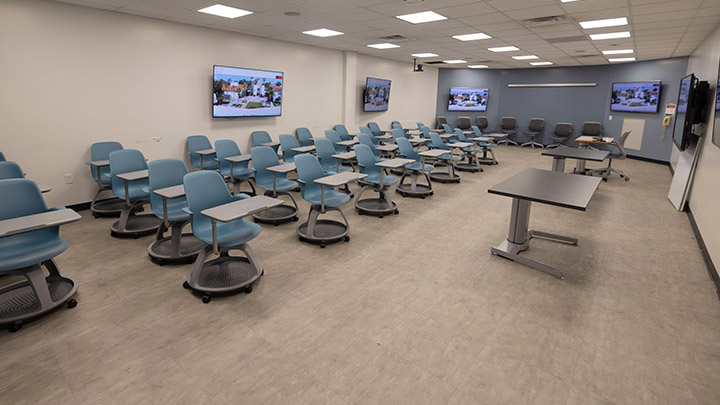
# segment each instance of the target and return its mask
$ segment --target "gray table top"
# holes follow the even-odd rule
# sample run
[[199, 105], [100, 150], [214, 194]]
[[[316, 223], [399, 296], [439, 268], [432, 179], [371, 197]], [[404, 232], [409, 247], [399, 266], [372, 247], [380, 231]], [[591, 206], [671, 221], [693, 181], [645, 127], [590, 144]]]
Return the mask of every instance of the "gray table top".
[[489, 133], [485, 135], [492, 138], [504, 137], [508, 136], [507, 134], [503, 133]]
[[573, 141], [577, 143], [600, 144], [611, 144], [615, 139], [612, 137], [602, 137], [602, 139], [596, 138], [593, 136], [584, 136], [586, 135], [578, 137]]
[[392, 158], [394, 159], [390, 159], [383, 161], [377, 162], [375, 165], [379, 167], [396, 168], [402, 167], [408, 164], [416, 162], [414, 159], [396, 158]]
[[446, 139], [456, 136], [455, 134], [439, 134], [439, 137], [442, 139]]
[[422, 138], [414, 137], [416, 138], [410, 138], [408, 139], [411, 144], [420, 144], [432, 141], [430, 139]]
[[315, 146], [311, 145], [307, 146], [303, 146], [291, 148], [292, 151], [300, 153], [304, 153], [309, 152], [315, 150]]
[[98, 161], [92, 161], [86, 162], [87, 164], [95, 166], [102, 167], [109, 166], [110, 164], [109, 160], [100, 160]]
[[448, 150], [438, 149], [432, 149], [430, 150], [417, 153], [422, 156], [429, 157], [437, 157], [446, 154], [450, 153], [449, 152]]
[[366, 177], [368, 175], [354, 172], [343, 172], [319, 178], [314, 180], [315, 183], [332, 187], [337, 187]]
[[460, 148], [464, 148], [472, 146], [474, 144], [467, 142], [455, 142], [453, 143], [448, 143], [447, 145], [451, 147]]
[[153, 192], [158, 195], [165, 198], [169, 199], [181, 197], [185, 195], [184, 185], [175, 185], [177, 186], [172, 186], [160, 189], [154, 190]]
[[475, 137], [467, 138], [470, 140], [476, 142], [489, 142], [493, 139], [491, 137], [483, 136], [479, 137]]
[[[376, 139], [381, 140], [387, 140], [392, 139], [392, 136], [388, 134], [384, 134], [386, 135], [376, 136], [375, 137]], [[382, 131], [385, 132], [390, 132], [388, 131]]]
[[288, 173], [296, 170], [296, 166], [295, 163], [286, 163], [284, 164], [268, 167], [267, 170], [272, 172], [279, 173]]
[[27, 232], [60, 225], [80, 220], [81, 216], [71, 209], [62, 209], [60, 210], [52, 211], [2, 220], [0, 222], [0, 237], [5, 237]]
[[260, 146], [268, 146], [272, 147], [281, 145], [280, 144], [279, 141], [272, 141], [270, 142], [260, 143]]
[[360, 142], [356, 139], [351, 139], [353, 140], [349, 140], [337, 142], [338, 145], [347, 146], [351, 146], [355, 144], [357, 144]]
[[234, 163], [238, 163], [247, 161], [251, 160], [251, 155], [249, 154], [244, 154], [246, 155], [241, 155], [226, 157], [225, 160]]
[[200, 150], [193, 152], [200, 155], [210, 155], [215, 153], [215, 150], [211, 148], [209, 149]]
[[129, 181], [139, 180], [143, 179], [148, 178], [148, 170], [141, 170], [137, 171], [129, 172], [118, 174], [117, 176], [118, 178]]
[[41, 193], [46, 193], [52, 191], [52, 189], [48, 186], [44, 184], [40, 183], [35, 183], [37, 184], [39, 189], [40, 189]]
[[598, 177], [582, 176], [558, 172], [536, 169], [527, 169], [488, 189], [489, 193], [511, 197], [584, 211], [602, 179]]
[[398, 145], [394, 144], [386, 144], [388, 145], [383, 145], [375, 146], [375, 149], [379, 151], [389, 152], [392, 151], [396, 150], [398, 147]]
[[567, 158], [597, 161], [603, 161], [610, 153], [609, 151], [589, 149], [585, 148], [558, 147], [550, 150], [545, 151], [540, 155], [563, 158]]
[[282, 205], [284, 201], [279, 199], [265, 196], [255, 196], [246, 199], [234, 201], [229, 203], [203, 210], [201, 214], [222, 222], [229, 222], [264, 210], [270, 208]]
[[355, 153], [354, 151], [350, 151], [348, 152], [331, 155], [334, 158], [344, 160], [352, 159], [356, 157]]

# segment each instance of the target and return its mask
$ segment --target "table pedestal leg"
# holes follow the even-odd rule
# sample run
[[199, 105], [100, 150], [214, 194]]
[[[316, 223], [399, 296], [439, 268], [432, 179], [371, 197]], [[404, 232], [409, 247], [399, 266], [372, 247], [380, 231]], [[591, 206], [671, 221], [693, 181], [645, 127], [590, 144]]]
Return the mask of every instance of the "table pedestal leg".
[[566, 159], [562, 157], [554, 157], [552, 167], [552, 171], [563, 172], [564, 172], [565, 165], [565, 161]]
[[514, 198], [513, 200], [510, 224], [508, 238], [499, 245], [491, 248], [492, 255], [498, 255], [552, 275], [563, 280], [563, 273], [556, 269], [533, 260], [519, 255], [519, 253], [527, 249], [531, 238], [538, 237], [569, 244], [577, 244], [577, 239], [552, 234], [539, 231], [532, 231], [528, 230], [531, 201]]

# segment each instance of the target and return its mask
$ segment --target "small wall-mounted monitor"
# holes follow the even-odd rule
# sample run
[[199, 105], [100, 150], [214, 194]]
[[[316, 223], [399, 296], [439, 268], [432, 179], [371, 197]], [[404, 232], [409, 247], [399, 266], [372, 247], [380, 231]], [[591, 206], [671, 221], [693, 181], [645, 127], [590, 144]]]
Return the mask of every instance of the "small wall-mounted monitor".
[[384, 111], [388, 111], [391, 84], [391, 80], [382, 79], [367, 77], [363, 103], [364, 103], [364, 112]]
[[617, 82], [612, 84], [611, 103], [610, 110], [618, 112], [653, 113], [657, 113], [660, 101], [661, 85], [661, 81], [647, 81], [645, 82]]
[[720, 67], [719, 65], [716, 85], [715, 103], [714, 110], [714, 121], [713, 130], [712, 141], [716, 146], [720, 147]]
[[282, 115], [283, 83], [284, 76], [283, 72], [249, 69], [217, 65], [213, 66], [213, 86], [212, 90], [213, 112], [213, 117], [255, 117], [278, 116]]
[[694, 95], [695, 88], [697, 84], [697, 80], [693, 73], [681, 79], [679, 92], [676, 104], [676, 113], [673, 130], [673, 142], [681, 151], [686, 149], [690, 140], [692, 121], [690, 118], [692, 115]]
[[487, 88], [451, 88], [450, 93], [448, 107], [448, 111], [486, 111], [488, 99], [489, 89]]

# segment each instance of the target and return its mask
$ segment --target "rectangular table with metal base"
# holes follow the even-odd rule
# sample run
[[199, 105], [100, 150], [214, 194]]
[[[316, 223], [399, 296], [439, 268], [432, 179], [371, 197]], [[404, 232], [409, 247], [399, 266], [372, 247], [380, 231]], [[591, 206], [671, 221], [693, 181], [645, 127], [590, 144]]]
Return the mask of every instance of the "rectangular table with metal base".
[[599, 150], [584, 148], [574, 148], [561, 147], [546, 151], [545, 151], [540, 155], [553, 157], [552, 171], [564, 172], [565, 164], [565, 160], [569, 158], [577, 160], [576, 167], [573, 173], [578, 174], [585, 174], [586, 170], [585, 163], [587, 160], [601, 162], [609, 155], [610, 151]]
[[513, 199], [508, 238], [496, 246], [491, 248], [491, 254], [501, 256], [520, 263], [562, 279], [564, 275], [561, 271], [549, 266], [519, 255], [519, 253], [527, 249], [531, 238], [536, 237], [573, 245], [578, 245], [578, 239], [540, 231], [529, 230], [529, 224], [531, 201], [584, 211], [589, 203], [601, 180], [600, 178], [587, 177], [537, 169], [528, 169], [488, 189], [488, 193], [512, 197]]

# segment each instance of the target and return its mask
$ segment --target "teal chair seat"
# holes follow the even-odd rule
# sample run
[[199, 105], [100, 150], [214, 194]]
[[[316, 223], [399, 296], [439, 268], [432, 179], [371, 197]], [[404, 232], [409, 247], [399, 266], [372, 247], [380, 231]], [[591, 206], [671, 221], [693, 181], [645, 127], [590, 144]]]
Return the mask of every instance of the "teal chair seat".
[[[285, 178], [281, 178], [279, 173], [276, 179], [276, 186], [275, 190], [279, 192], [286, 192], [294, 190], [298, 187], [298, 183], [292, 180], [289, 180]], [[266, 190], [273, 190], [273, 185], [272, 178], [270, 178], [269, 181], [256, 181], [256, 184], [260, 187]]]
[[[187, 206], [187, 200], [183, 197], [170, 199], [167, 200], [168, 222], [185, 222], [191, 220], [191, 215], [184, 210]], [[158, 204], [152, 204], [152, 210], [155, 215], [160, 218], [164, 218], [164, 212], [162, 202]]]
[[382, 177], [382, 183], [384, 186], [388, 186], [396, 184], [399, 180], [396, 176], [382, 175], [378, 173], [371, 173], [373, 174], [368, 174], [368, 176], [362, 179], [363, 182], [375, 184], [379, 185]]
[[[326, 207], [338, 207], [343, 205], [349, 202], [351, 197], [347, 194], [334, 191], [329, 187], [325, 187], [324, 194], [324, 202]], [[321, 196], [321, 192], [319, 188], [315, 189], [310, 190], [303, 193], [303, 198], [310, 203], [320, 205], [322, 200]]]
[[405, 165], [405, 167], [411, 170], [430, 172], [434, 170], [434, 166], [429, 164], [423, 164], [419, 162], [416, 162]]
[[[262, 232], [262, 227], [254, 223], [246, 221], [236, 221], [225, 223], [217, 221], [217, 238], [219, 247], [228, 247], [237, 246], [247, 242], [257, 237]], [[213, 242], [211, 221], [204, 222], [199, 226], [193, 226], [193, 232], [196, 237], [202, 241], [211, 245]]]
[[[235, 178], [241, 180], [247, 179], [253, 177], [255, 173], [255, 169], [246, 167], [239, 167], [235, 166], [232, 170], [232, 173]], [[224, 176], [229, 178], [231, 174], [230, 166], [220, 169], [220, 173]]]
[[24, 233], [0, 239], [0, 272], [19, 269], [41, 263], [54, 257], [62, 253], [69, 247], [69, 243], [59, 237], [58, 228], [49, 228], [40, 230]]

